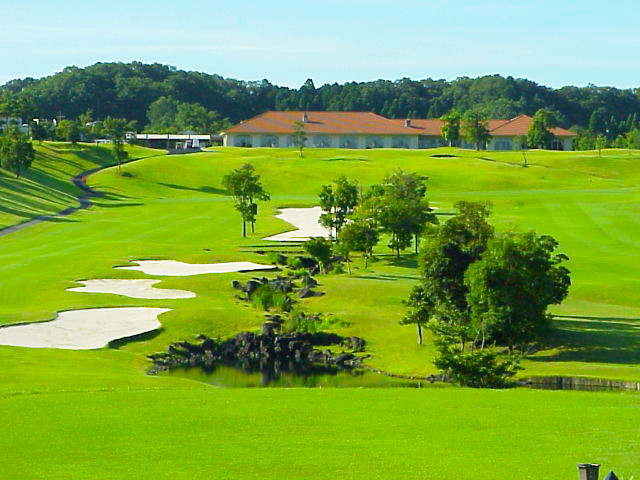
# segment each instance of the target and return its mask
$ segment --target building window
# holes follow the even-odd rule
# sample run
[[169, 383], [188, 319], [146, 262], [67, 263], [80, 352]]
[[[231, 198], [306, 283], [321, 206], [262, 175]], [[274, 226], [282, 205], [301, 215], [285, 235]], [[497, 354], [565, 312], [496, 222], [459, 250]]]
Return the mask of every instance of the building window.
[[237, 137], [236, 138], [234, 144], [238, 147], [252, 147], [251, 137], [250, 137], [246, 135], [241, 135]]
[[288, 148], [293, 147], [293, 136], [290, 136], [290, 135], [285, 138], [285, 148], [286, 146]]
[[383, 138], [378, 136], [370, 136], [366, 138], [366, 148], [370, 149], [371, 148], [383, 148], [384, 146]]
[[392, 147], [395, 148], [403, 148], [407, 149], [410, 148], [409, 145], [408, 139], [404, 137], [394, 137], [392, 141]]
[[331, 142], [330, 138], [326, 136], [321, 135], [319, 136], [315, 136], [313, 145], [317, 148], [330, 148], [331, 146]]
[[350, 136], [344, 136], [340, 138], [340, 148], [344, 148], [353, 149], [357, 148], [357, 142], [355, 138]]
[[509, 139], [498, 139], [495, 141], [494, 148], [496, 150], [500, 150], [504, 151], [513, 149], [512, 145], [512, 141]]
[[274, 135], [266, 135], [262, 137], [261, 143], [261, 147], [279, 147], [279, 143], [278, 138]]
[[564, 145], [562, 140], [560, 139], [554, 139], [552, 142], [551, 147], [554, 150], [564, 151]]

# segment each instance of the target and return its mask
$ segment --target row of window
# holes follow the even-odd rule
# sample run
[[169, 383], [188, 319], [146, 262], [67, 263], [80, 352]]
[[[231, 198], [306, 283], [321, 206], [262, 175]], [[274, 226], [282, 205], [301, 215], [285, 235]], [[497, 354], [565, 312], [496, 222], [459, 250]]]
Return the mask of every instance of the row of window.
[[[265, 147], [293, 147], [293, 136], [288, 136], [284, 138], [284, 142], [280, 142], [279, 136], [273, 135], [263, 135], [258, 140], [256, 146]], [[318, 135], [312, 137], [305, 145], [309, 147], [322, 148], [329, 148], [334, 147], [331, 136]], [[418, 148], [431, 148], [443, 146], [444, 142], [440, 138], [420, 137]], [[359, 148], [357, 139], [350, 136], [344, 136], [339, 138], [337, 147], [351, 149]], [[365, 148], [384, 148], [384, 137], [369, 136], [365, 138]], [[252, 137], [248, 135], [240, 135], [235, 137], [234, 146], [243, 147], [253, 147], [254, 145]], [[391, 148], [411, 148], [409, 139], [405, 137], [392, 137]], [[494, 144], [494, 150], [513, 150], [513, 144], [511, 140], [502, 138], [496, 140]], [[552, 149], [559, 150], [564, 150], [564, 145], [562, 140], [556, 139], [553, 142]], [[468, 148], [472, 148], [475, 146], [465, 143], [464, 147]]]
[[[283, 143], [276, 135], [263, 135], [256, 141], [256, 146], [265, 147], [293, 147], [293, 136], [284, 137]], [[319, 135], [311, 137], [307, 142], [306, 146], [318, 148], [329, 148], [333, 147], [332, 137], [328, 136]], [[358, 142], [356, 138], [348, 136], [339, 137], [338, 148], [359, 148]], [[365, 138], [365, 148], [384, 148], [384, 137], [370, 136]], [[243, 147], [254, 147], [254, 139], [248, 135], [240, 135], [235, 137], [234, 142], [234, 146]], [[391, 148], [410, 148], [410, 141], [405, 137], [392, 137]], [[431, 142], [435, 142], [432, 138]]]

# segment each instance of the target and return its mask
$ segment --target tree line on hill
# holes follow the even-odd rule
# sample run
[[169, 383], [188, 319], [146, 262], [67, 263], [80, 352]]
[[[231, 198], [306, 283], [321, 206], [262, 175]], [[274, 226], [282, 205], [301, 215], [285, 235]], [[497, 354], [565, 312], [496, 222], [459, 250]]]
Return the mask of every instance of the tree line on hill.
[[0, 116], [17, 116], [27, 119], [36, 118], [98, 121], [108, 117], [125, 119], [136, 123], [137, 130], [161, 132], [190, 130], [202, 133], [216, 133], [227, 126], [269, 110], [371, 111], [390, 118], [439, 118], [454, 110], [463, 113], [470, 111], [479, 112], [487, 118], [509, 119], [521, 114], [533, 115], [544, 107], [557, 125], [580, 133], [577, 148], [596, 148], [600, 146], [622, 146], [623, 140], [632, 137], [640, 148], [638, 120], [640, 113], [640, 89], [622, 89], [590, 85], [585, 87], [566, 86], [558, 89], [547, 88], [529, 80], [493, 75], [476, 78], [462, 77], [452, 81], [427, 79], [421, 80], [402, 79], [394, 81], [385, 80], [327, 84], [317, 88], [310, 78], [298, 90], [274, 85], [267, 80], [255, 81], [242, 81], [199, 72], [187, 72], [168, 65], [133, 63], [99, 63], [85, 68], [69, 67], [54, 75], [38, 79], [29, 78], [12, 80], [0, 88]]

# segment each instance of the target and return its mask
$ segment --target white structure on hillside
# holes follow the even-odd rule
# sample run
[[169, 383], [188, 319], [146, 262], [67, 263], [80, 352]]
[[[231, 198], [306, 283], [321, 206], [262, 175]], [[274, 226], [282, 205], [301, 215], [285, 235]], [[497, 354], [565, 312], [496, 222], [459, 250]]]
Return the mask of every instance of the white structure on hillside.
[[[222, 132], [224, 146], [257, 147], [292, 147], [294, 143], [294, 123], [302, 124], [307, 139], [305, 146], [313, 148], [345, 148], [354, 149], [377, 148], [403, 148], [412, 149], [433, 148], [445, 145], [440, 132], [442, 122], [437, 119], [409, 119], [405, 120], [389, 119], [370, 112], [328, 112], [270, 111], [235, 125]], [[524, 114], [509, 120], [488, 120], [488, 126], [491, 136], [486, 149], [493, 150], [511, 150], [516, 148], [516, 138], [526, 134], [532, 119]], [[559, 128], [552, 128], [555, 138], [554, 148], [561, 150], [572, 150], [575, 133]], [[462, 142], [463, 148], [473, 148], [473, 146]]]

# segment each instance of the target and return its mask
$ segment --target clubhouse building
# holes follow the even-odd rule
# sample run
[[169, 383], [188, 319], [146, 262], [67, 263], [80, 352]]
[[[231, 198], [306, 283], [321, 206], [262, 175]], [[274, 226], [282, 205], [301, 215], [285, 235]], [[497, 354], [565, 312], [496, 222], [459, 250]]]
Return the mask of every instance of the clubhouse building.
[[[437, 119], [389, 119], [371, 112], [315, 112], [293, 111], [269, 111], [233, 126], [222, 132], [224, 146], [255, 147], [294, 147], [294, 123], [302, 124], [307, 139], [305, 146], [313, 148], [341, 148], [356, 149], [379, 148], [401, 148], [412, 149], [435, 148], [446, 144], [441, 135], [442, 122]], [[488, 120], [488, 128], [491, 137], [486, 146], [487, 150], [512, 150], [517, 147], [516, 138], [526, 134], [532, 118], [523, 114], [509, 120]], [[551, 131], [555, 136], [553, 148], [559, 150], [572, 150], [575, 133], [561, 128], [552, 128]], [[463, 148], [476, 148], [462, 139], [459, 145]]]

